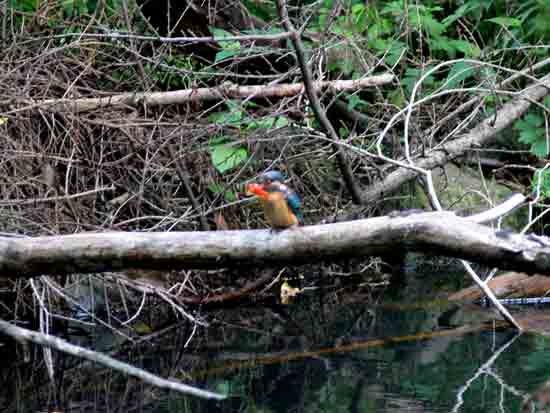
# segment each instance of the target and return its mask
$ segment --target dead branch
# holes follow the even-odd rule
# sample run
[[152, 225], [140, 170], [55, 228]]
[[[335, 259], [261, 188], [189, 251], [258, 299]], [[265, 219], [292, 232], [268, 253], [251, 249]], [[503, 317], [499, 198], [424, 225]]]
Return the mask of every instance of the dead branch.
[[[519, 272], [507, 272], [491, 279], [487, 284], [498, 298], [535, 297], [545, 297], [550, 289], [550, 278], [546, 276], [536, 274], [530, 276], [527, 274]], [[475, 285], [455, 292], [447, 298], [451, 301], [474, 301], [483, 298], [483, 292]]]
[[[38, 101], [24, 100], [28, 107], [15, 109], [18, 113], [23, 109], [29, 110], [37, 108], [53, 111], [59, 111], [84, 112], [101, 108], [114, 107], [147, 105], [152, 106], [179, 104], [189, 102], [220, 100], [229, 98], [270, 97], [286, 97], [298, 95], [304, 91], [304, 83], [286, 84], [280, 84], [272, 86], [256, 85], [240, 86], [227, 82], [217, 87], [186, 89], [166, 92], [134, 93], [127, 93], [105, 97], [97, 98], [67, 99], [49, 99]], [[396, 76], [390, 74], [383, 74], [355, 80], [342, 80], [315, 82], [313, 86], [316, 93], [330, 89], [336, 92], [351, 91], [364, 88], [391, 83]]]
[[63, 201], [83, 197], [94, 195], [101, 192], [110, 191], [114, 191], [114, 185], [109, 187], [104, 187], [75, 194], [66, 195], [49, 197], [42, 198], [26, 199], [15, 199], [4, 201], [0, 201], [0, 207], [12, 206], [33, 205], [41, 203]]
[[188, 297], [184, 296], [178, 297], [178, 300], [189, 305], [201, 305], [202, 308], [210, 308], [219, 305], [227, 306], [229, 304], [242, 302], [250, 299], [253, 292], [273, 281], [276, 273], [271, 269], [267, 269], [256, 279], [248, 283], [242, 288], [238, 290], [206, 297]]
[[[336, 143], [340, 139], [322, 107], [318, 96], [319, 90], [315, 85], [311, 71], [305, 56], [305, 49], [300, 37], [301, 35], [294, 27], [288, 15], [286, 4], [285, 0], [278, 0], [277, 5], [278, 13], [287, 31], [291, 33], [291, 40], [293, 44], [304, 82], [305, 89], [312, 109], [317, 120], [325, 130], [330, 138]], [[338, 165], [354, 203], [361, 204], [361, 191], [359, 185], [354, 177], [352, 169], [343, 150], [334, 142], [332, 145], [336, 154]]]
[[104, 33], [66, 33], [49, 36], [53, 39], [74, 38], [86, 38], [110, 40], [130, 40], [156, 42], [168, 44], [186, 44], [209, 43], [218, 43], [240, 41], [240, 42], [261, 41], [274, 41], [283, 40], [290, 37], [290, 33], [285, 32], [274, 34], [258, 34], [218, 37], [210, 36], [173, 37], [151, 36], [140, 35], [115, 31], [111, 31]]
[[28, 238], [0, 238], [0, 275], [10, 277], [29, 277], [46, 274], [65, 274], [79, 272], [99, 272], [120, 270], [126, 268], [168, 269], [179, 268], [210, 268], [241, 264], [265, 265], [287, 263], [300, 263], [330, 258], [375, 256], [388, 253], [399, 248], [431, 254], [457, 257], [504, 269], [517, 270], [529, 273], [550, 274], [550, 241], [546, 238], [494, 230], [448, 212], [431, 212], [399, 216], [387, 216], [340, 223], [302, 227], [275, 233], [268, 230], [154, 233], [84, 233], [71, 235]]
[[104, 354], [74, 345], [64, 340], [50, 335], [44, 334], [16, 326], [3, 320], [0, 320], [0, 332], [12, 337], [20, 341], [28, 341], [51, 348], [78, 357], [93, 361], [130, 376], [136, 377], [154, 386], [171, 390], [207, 399], [215, 399], [220, 400], [226, 398], [222, 395], [201, 389], [171, 380], [167, 380], [123, 362], [116, 360], [111, 357]]

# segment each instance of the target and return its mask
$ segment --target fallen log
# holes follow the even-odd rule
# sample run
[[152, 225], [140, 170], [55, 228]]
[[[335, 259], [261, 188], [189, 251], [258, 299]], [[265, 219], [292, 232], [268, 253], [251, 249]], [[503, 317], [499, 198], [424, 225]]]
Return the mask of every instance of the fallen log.
[[[530, 276], [526, 273], [514, 272], [509, 272], [500, 275], [490, 280], [488, 285], [497, 297], [502, 298], [537, 297], [542, 297], [546, 296], [550, 290], [550, 277], [538, 274]], [[478, 286], [475, 285], [465, 288], [449, 296], [449, 301], [475, 301], [484, 297], [483, 293]]]
[[277, 232], [266, 230], [253, 230], [197, 232], [147, 233], [123, 232], [93, 233], [27, 238], [0, 237], [0, 277], [31, 277], [39, 275], [115, 271], [127, 268], [159, 269], [212, 268], [239, 265], [261, 265], [314, 262], [325, 259], [387, 255], [396, 250], [417, 251], [433, 255], [452, 256], [504, 269], [533, 273], [550, 274], [550, 238], [494, 230], [449, 212], [413, 213], [406, 216], [386, 216], [331, 224], [300, 227]]

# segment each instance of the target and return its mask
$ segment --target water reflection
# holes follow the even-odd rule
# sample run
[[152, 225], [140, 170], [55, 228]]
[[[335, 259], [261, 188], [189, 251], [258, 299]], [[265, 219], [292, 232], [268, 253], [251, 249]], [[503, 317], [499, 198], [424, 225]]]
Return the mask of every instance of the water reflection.
[[[536, 411], [549, 400], [550, 386], [550, 343], [544, 335], [536, 334], [517, 335], [511, 330], [494, 331], [492, 323], [485, 324], [456, 320], [457, 310], [445, 303], [429, 306], [369, 306], [358, 301], [341, 304], [311, 294], [288, 306], [253, 307], [239, 310], [224, 310], [209, 314], [211, 327], [196, 331], [190, 347], [184, 348], [193, 329], [185, 323], [166, 329], [164, 334], [149, 338], [141, 343], [119, 347], [111, 355], [135, 364], [161, 376], [177, 378], [189, 384], [227, 394], [229, 398], [222, 402], [209, 402], [162, 391], [92, 364], [54, 353], [57, 385], [52, 389], [46, 376], [40, 349], [33, 347], [34, 364], [15, 362], [1, 370], [0, 409], [5, 412], [19, 411], [110, 412], [126, 411], [147, 412], [473, 412]], [[108, 342], [109, 330], [98, 330], [90, 345]], [[7, 355], [13, 350], [7, 345], [0, 348]]]

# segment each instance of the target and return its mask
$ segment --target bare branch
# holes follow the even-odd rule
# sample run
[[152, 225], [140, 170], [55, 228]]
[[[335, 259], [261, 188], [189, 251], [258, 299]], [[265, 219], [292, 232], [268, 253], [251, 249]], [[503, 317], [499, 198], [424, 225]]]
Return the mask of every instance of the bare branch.
[[[188, 89], [165, 92], [150, 92], [126, 93], [112, 96], [97, 98], [67, 99], [50, 99], [39, 101], [23, 101], [30, 106], [3, 113], [7, 114], [39, 108], [54, 111], [60, 111], [83, 112], [108, 107], [148, 105], [152, 106], [178, 104], [189, 102], [220, 100], [228, 98], [271, 97], [286, 97], [298, 95], [304, 91], [304, 84], [300, 83], [290, 84], [280, 84], [272, 86], [257, 85], [245, 86], [238, 86], [227, 82], [220, 86], [212, 88], [200, 88]], [[318, 93], [329, 88], [338, 92], [355, 90], [389, 83], [393, 81], [395, 75], [383, 74], [355, 80], [342, 80], [317, 82], [313, 83], [313, 89]]]
[[79, 38], [77, 39], [88, 38], [118, 40], [128, 40], [147, 41], [164, 43], [179, 44], [215, 43], [242, 41], [274, 41], [283, 40], [291, 37], [291, 33], [285, 32], [274, 34], [257, 34], [233, 36], [216, 37], [212, 36], [194, 37], [177, 37], [147, 36], [115, 31], [111, 31], [106, 33], [67, 33], [49, 36], [47, 38]]
[[[317, 95], [318, 90], [315, 86], [310, 68], [307, 63], [305, 55], [305, 50], [300, 38], [300, 34], [293, 26], [288, 15], [285, 0], [277, 0], [278, 13], [287, 31], [291, 33], [291, 39], [295, 49], [298, 62], [303, 76], [305, 88], [311, 107], [318, 121], [326, 131], [329, 137], [334, 141], [339, 141], [338, 136], [333, 126], [327, 117], [325, 112], [322, 107], [319, 99]], [[353, 200], [357, 204], [362, 204], [361, 194], [361, 190], [353, 176], [353, 172], [344, 152], [337, 144], [332, 144], [336, 154], [340, 170]], [[393, 75], [382, 75], [387, 77], [393, 79]]]
[[16, 199], [0, 201], [0, 207], [12, 206], [33, 205], [40, 203], [52, 202], [69, 200], [78, 198], [83, 197], [94, 195], [101, 192], [112, 191], [115, 189], [113, 185], [109, 187], [104, 187], [82, 192], [75, 194], [66, 195], [49, 197], [42, 198], [26, 199]]

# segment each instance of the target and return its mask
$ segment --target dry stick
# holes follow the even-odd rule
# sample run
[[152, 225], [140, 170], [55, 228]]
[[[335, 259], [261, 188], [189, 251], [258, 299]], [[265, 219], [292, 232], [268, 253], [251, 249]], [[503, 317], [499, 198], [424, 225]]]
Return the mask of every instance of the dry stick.
[[[428, 194], [436, 210], [441, 211], [443, 210], [438, 198], [432, 181], [431, 168], [424, 168], [416, 166], [418, 162], [413, 162], [409, 152], [408, 135], [410, 119], [412, 112], [413, 106], [419, 102], [415, 103], [415, 96], [420, 86], [430, 73], [435, 71], [444, 66], [452, 64], [453, 61], [441, 63], [422, 76], [416, 83], [411, 94], [411, 101], [404, 111], [406, 111], [405, 124], [405, 134], [404, 132], [407, 164], [395, 161], [383, 156], [381, 145], [383, 137], [392, 125], [394, 120], [398, 117], [402, 115], [403, 111], [395, 115], [380, 135], [377, 142], [377, 150], [380, 157], [394, 163], [410, 167], [414, 165], [418, 172], [422, 173], [426, 179]], [[492, 302], [507, 321], [521, 331], [521, 327], [514, 318], [508, 311], [499, 301], [491, 289], [487, 284], [488, 280], [482, 280], [467, 261], [461, 260], [464, 267], [475, 282]], [[487, 126], [491, 127], [495, 126], [498, 112], [495, 112], [495, 117], [490, 119], [486, 119]]]
[[[291, 38], [301, 70], [307, 95], [309, 99], [311, 107], [317, 120], [327, 132], [331, 139], [338, 141], [339, 137], [325, 113], [317, 96], [311, 71], [306, 61], [305, 52], [300, 36], [301, 35], [293, 26], [289, 18], [285, 2], [284, 0], [277, 0], [278, 12], [285, 28], [290, 34]], [[332, 144], [334, 150], [336, 154], [339, 166], [346, 185], [351, 194], [354, 203], [358, 204], [362, 204], [361, 190], [354, 178], [353, 172], [344, 152], [337, 144]]]
[[[123, 0], [122, 3], [123, 16], [126, 24], [129, 30], [131, 27], [131, 22], [129, 17], [128, 8], [128, 0]], [[142, 80], [143, 87], [147, 84], [147, 76], [144, 69], [141, 59], [137, 60], [138, 71]], [[130, 38], [129, 40], [131, 49], [136, 49], [134, 39]]]
[[177, 157], [170, 145], [168, 145], [168, 149], [170, 157], [176, 164], [176, 171], [180, 180], [181, 180], [184, 186], [186, 192], [194, 209], [199, 213], [199, 219], [201, 227], [203, 231], [209, 231], [210, 229], [205, 215], [202, 211], [201, 206], [197, 200], [194, 194], [189, 175], [189, 173], [184, 161]]
[[[23, 100], [28, 106], [1, 113], [5, 116], [26, 110], [32, 110], [39, 108], [55, 111], [63, 111], [80, 112], [98, 109], [103, 107], [126, 106], [134, 107], [143, 104], [154, 106], [218, 100], [223, 100], [229, 98], [244, 98], [252, 96], [259, 97], [286, 97], [298, 95], [304, 91], [304, 84], [300, 83], [274, 85], [270, 86], [260, 85], [240, 86], [227, 82], [219, 86], [210, 88], [197, 88], [163, 92], [144, 92], [128, 93], [98, 98], [66, 99], [49, 99], [38, 101]], [[391, 74], [382, 74], [355, 80], [344, 80], [313, 82], [305, 88], [307, 92], [310, 88], [317, 93], [329, 88], [336, 91], [350, 91], [389, 83], [393, 81], [395, 76]]]
[[8, 1], [4, 1], [2, 9], [2, 39], [7, 39], [7, 24], [8, 14], [7, 16], [8, 10]]
[[30, 341], [37, 344], [46, 346], [65, 353], [101, 364], [112, 369], [137, 378], [156, 387], [177, 391], [186, 394], [207, 399], [212, 399], [221, 400], [225, 398], [223, 395], [201, 389], [171, 380], [164, 379], [146, 371], [135, 367], [129, 364], [117, 360], [104, 354], [74, 345], [62, 339], [16, 326], [4, 320], [0, 320], [0, 332], [12, 337], [17, 340]]
[[214, 37], [215, 36], [193, 37], [161, 37], [137, 35], [129, 33], [113, 32], [106, 33], [68, 33], [49, 36], [47, 38], [72, 38], [70, 37], [83, 38], [112, 39], [115, 40], [130, 39], [142, 41], [148, 41], [166, 43], [188, 43], [192, 44], [199, 43], [215, 43], [241, 41], [278, 41], [291, 37], [291, 34], [286, 32], [275, 34], [258, 34], [234, 36]]
[[274, 279], [274, 272], [270, 269], [263, 273], [260, 277], [248, 283], [242, 288], [240, 290], [204, 297], [200, 296], [178, 297], [178, 300], [189, 305], [199, 305], [203, 308], [209, 308], [223, 305], [227, 305], [231, 303], [237, 303], [252, 298], [252, 293], [267, 284]]

